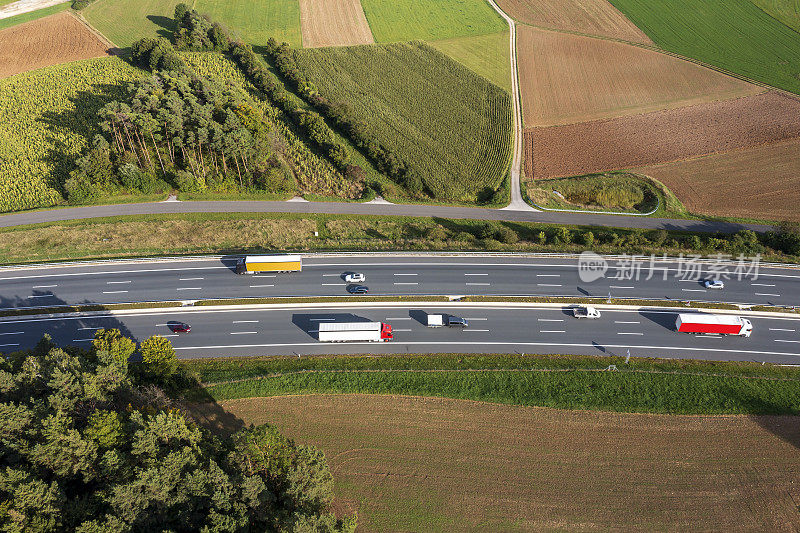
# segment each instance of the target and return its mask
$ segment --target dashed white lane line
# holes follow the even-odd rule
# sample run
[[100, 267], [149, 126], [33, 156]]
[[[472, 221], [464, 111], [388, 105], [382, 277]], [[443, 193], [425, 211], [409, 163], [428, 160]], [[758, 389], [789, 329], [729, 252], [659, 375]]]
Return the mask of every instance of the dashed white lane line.
[[333, 318], [312, 318], [308, 320], [311, 322], [335, 321], [335, 319]]
[[793, 329], [775, 328], [769, 328], [769, 331], [775, 331], [790, 332], [794, 332], [797, 330]]
[[86, 339], [73, 339], [72, 342], [91, 342], [95, 340], [96, 339], [90, 338]]
[[233, 324], [248, 323], [257, 323], [260, 321], [256, 320], [238, 320], [236, 321], [232, 321]]
[[685, 288], [681, 290], [685, 292], [702, 292], [704, 293], [708, 291], [705, 289], [687, 289]]
[[466, 317], [465, 319], [469, 321], [486, 321], [489, 319], [487, 318], [482, 318], [478, 317], [476, 318]]
[[393, 285], [419, 285], [419, 283], [417, 282], [393, 282]]
[[610, 288], [613, 289], [633, 289], [636, 287], [632, 286], [619, 286], [611, 285]]
[[205, 278], [201, 277], [191, 277], [189, 278], [179, 278], [179, 281], [187, 281], [202, 280]]
[[564, 330], [541, 330], [538, 332], [543, 333], [566, 333], [566, 331]]
[[465, 273], [464, 276], [487, 276], [490, 274], [486, 273]]
[[491, 330], [487, 329], [480, 329], [466, 328], [462, 328], [462, 331], [467, 332], [488, 332]]
[[255, 331], [246, 331], [244, 332], [232, 332], [229, 334], [234, 335], [242, 335], [253, 334], [257, 334], [257, 332]]
[[274, 287], [274, 284], [263, 284], [259, 285], [250, 285], [250, 288], [265, 288]]
[[800, 340], [788, 340], [776, 339], [775, 342], [790, 343], [800, 343]]
[[106, 294], [118, 294], [127, 293], [130, 291], [124, 290], [120, 290], [116, 291], [104, 291], [101, 293]]
[[538, 283], [537, 286], [542, 287], [562, 287], [562, 285], [560, 284], [550, 284]]
[[408, 320], [412, 320], [411, 317], [389, 317], [384, 320], [389, 321], [395, 321]]
[[774, 287], [777, 285], [773, 284], [755, 283], [751, 283], [751, 286], [755, 286], [770, 287]]
[[29, 298], [37, 298], [50, 297], [54, 297], [54, 294], [50, 293], [52, 294], [36, 295], [31, 295], [27, 297]]
[[183, 290], [202, 290], [202, 288], [200, 287], [183, 287], [175, 289], [180, 291]]
[[81, 330], [95, 330], [106, 329], [102, 327], [80, 327], [82, 328], [76, 328], [80, 331]]
[[642, 322], [638, 321], [615, 321], [616, 324], [639, 324]]
[[328, 273], [330, 274], [322, 274], [323, 277], [339, 277], [342, 275], [340, 274], [332, 274]]
[[548, 319], [538, 318], [537, 321], [542, 322], [564, 322], [564, 319]]
[[11, 335], [16, 335], [25, 333], [22, 331], [18, 331], [20, 332], [12, 332], [0, 333], [0, 336]]
[[780, 294], [764, 293], [754, 293], [756, 297], [757, 296], [775, 297], [779, 297], [781, 296]]
[[632, 332], [617, 332], [618, 335], [635, 335], [640, 336], [644, 335], [644, 333]]
[[178, 337], [181, 335], [177, 334], [162, 334], [158, 336], [167, 337]]
[[561, 275], [559, 274], [537, 274], [536, 277], [561, 277]]
[[32, 289], [51, 288], [57, 287], [59, 285], [34, 285], [36, 286], [32, 286]]
[[0, 348], [5, 347], [21, 346], [17, 343], [9, 343], [7, 344], [0, 344]]
[[395, 273], [392, 275], [397, 276], [418, 276], [418, 274], [416, 273]]
[[466, 285], [469, 286], [488, 286], [491, 284], [489, 283], [473, 283], [467, 282]]
[[107, 285], [120, 284], [129, 284], [133, 282], [129, 280], [127, 281], [110, 281], [106, 282]]
[[413, 330], [411, 329], [393, 329], [393, 332], [410, 332]]
[[323, 283], [320, 285], [325, 286], [344, 286], [347, 284], [343, 283]]

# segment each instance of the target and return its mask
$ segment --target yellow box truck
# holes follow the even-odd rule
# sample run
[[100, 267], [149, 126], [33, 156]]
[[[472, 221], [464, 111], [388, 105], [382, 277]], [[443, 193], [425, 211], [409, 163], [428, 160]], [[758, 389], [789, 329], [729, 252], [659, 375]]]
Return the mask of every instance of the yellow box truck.
[[290, 272], [299, 272], [302, 268], [302, 258], [298, 255], [261, 255], [257, 256], [248, 256], [238, 259], [236, 269], [237, 274], [252, 274], [267, 273]]

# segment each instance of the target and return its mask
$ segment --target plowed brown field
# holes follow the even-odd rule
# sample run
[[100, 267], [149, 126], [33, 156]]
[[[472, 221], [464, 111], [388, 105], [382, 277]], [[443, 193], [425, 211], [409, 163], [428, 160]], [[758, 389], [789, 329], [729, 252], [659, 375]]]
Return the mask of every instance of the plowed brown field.
[[497, 4], [510, 16], [520, 22], [560, 30], [572, 31], [621, 39], [639, 43], [652, 44], [651, 40], [610, 3], [606, 0], [497, 0]]
[[677, 416], [568, 411], [442, 399], [365, 395], [313, 395], [227, 401], [221, 405], [246, 424], [272, 422], [293, 438], [322, 447], [334, 472], [339, 507], [359, 510], [360, 531], [538, 531], [544, 530], [691, 531], [790, 531], [798, 524], [800, 495], [800, 421], [797, 417]]
[[83, 24], [68, 12], [61, 12], [56, 14], [12, 27], [0, 31], [0, 78], [52, 65], [83, 59], [108, 55], [108, 47]]
[[696, 213], [718, 216], [731, 216], [767, 219], [800, 221], [800, 139], [796, 138], [782, 143], [751, 148], [707, 156], [695, 159], [639, 168], [635, 171], [654, 177], [667, 185], [690, 210]]
[[372, 33], [359, 0], [300, 0], [301, 26], [303, 46], [307, 48], [331, 46], [339, 46], [365, 44], [374, 43]]
[[601, 171], [635, 167], [686, 159], [702, 155], [773, 143], [800, 136], [800, 100], [775, 92], [770, 92], [753, 96], [652, 113], [591, 122], [531, 129], [525, 132], [526, 175], [541, 178], [578, 175]]
[[525, 126], [530, 127], [566, 124], [680, 107], [712, 101], [728, 99], [765, 92], [762, 88], [680, 59], [664, 54], [622, 43], [541, 30], [521, 25], [518, 30], [518, 60]]

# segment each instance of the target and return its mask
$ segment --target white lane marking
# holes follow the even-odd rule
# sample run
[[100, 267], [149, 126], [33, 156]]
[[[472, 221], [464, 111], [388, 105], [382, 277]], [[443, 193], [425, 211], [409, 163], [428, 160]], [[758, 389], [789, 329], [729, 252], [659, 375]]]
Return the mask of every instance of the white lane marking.
[[616, 324], [640, 324], [640, 321], [615, 321]]
[[19, 331], [17, 332], [12, 332], [0, 333], [0, 336], [9, 335], [15, 335], [22, 334], [25, 332]]
[[467, 282], [466, 285], [469, 286], [488, 286], [491, 284], [489, 283], [473, 283]]
[[478, 329], [466, 328], [462, 328], [462, 331], [467, 332], [488, 332], [491, 330], [487, 329]]
[[776, 297], [778, 297], [782, 296], [780, 294], [762, 293], [753, 293], [757, 296]]
[[418, 276], [418, 273], [395, 273], [392, 275], [397, 276]]
[[638, 336], [644, 335], [644, 333], [632, 332], [617, 332], [617, 335], [640, 335]]
[[202, 290], [202, 288], [200, 287], [184, 287], [180, 288], [175, 289], [177, 290]]
[[393, 332], [410, 332], [413, 330], [409, 329], [393, 329]]
[[72, 342], [91, 342], [95, 340], [96, 339], [90, 338], [88, 339], [73, 339]]
[[105, 283], [109, 285], [114, 284], [129, 284], [133, 282], [129, 280], [127, 281], [109, 281]]
[[344, 286], [347, 284], [343, 283], [323, 283], [320, 285], [325, 286]]
[[702, 292], [704, 293], [708, 291], [705, 289], [687, 289], [685, 288], [681, 290], [685, 292]]
[[53, 284], [55, 285], [38, 285], [32, 286], [32, 289], [49, 288], [57, 287], [59, 285]]
[[[404, 341], [395, 343], [410, 346], [454, 346], [458, 345], [469, 346], [516, 346], [549, 347], [555, 346], [569, 348], [596, 348], [598, 344], [576, 343], [529, 342], [480, 341]], [[717, 348], [699, 348], [695, 346], [688, 347], [668, 346], [635, 345], [625, 344], [621, 345], [609, 344], [601, 344], [605, 348], [623, 348], [665, 351], [669, 350], [682, 351], [699, 351], [711, 353], [726, 353], [756, 355], [767, 355], [800, 357], [798, 353]], [[225, 345], [203, 346], [175, 347], [175, 350], [198, 350], [244, 348], [277, 348], [300, 347], [320, 347], [324, 343], [314, 342], [312, 343], [285, 343], [242, 345]], [[353, 345], [375, 346], [370, 342], [356, 342], [348, 344]]]
[[384, 320], [389, 321], [393, 321], [408, 320], [412, 320], [411, 317], [389, 317]]
[[177, 334], [162, 334], [158, 336], [167, 337], [178, 337], [181, 335]]
[[240, 335], [253, 334], [257, 334], [257, 332], [255, 331], [247, 331], [243, 332], [231, 332], [230, 335]]
[[800, 340], [786, 340], [776, 339], [775, 342], [790, 343], [800, 343]]
[[613, 289], [633, 289], [636, 287], [632, 286], [619, 286], [611, 285], [610, 288]]
[[542, 322], [564, 322], [564, 319], [548, 319], [538, 318], [537, 321]]
[[187, 281], [202, 280], [205, 278], [201, 277], [191, 277], [189, 278], [179, 278], [179, 281]]
[[538, 283], [537, 286], [544, 287], [562, 287], [562, 285], [560, 284], [548, 284]]
[[394, 282], [393, 285], [419, 285], [419, 283], [417, 282]]
[[486, 273], [466, 273], [463, 275], [468, 276], [487, 276], [490, 274]]
[[679, 282], [684, 282], [699, 283], [699, 280], [691, 279], [680, 279]]
[[79, 328], [76, 329], [80, 330], [95, 330], [106, 329], [103, 327], [83, 327]]
[[469, 321], [486, 321], [489, 319], [487, 318], [474, 318], [466, 317], [465, 319]]
[[54, 294], [50, 293], [52, 294], [38, 295], [31, 295], [27, 297], [29, 298], [35, 298], [50, 297], [54, 297]]
[[246, 323], [257, 323], [260, 321], [256, 320], [238, 320], [236, 321], [232, 321], [233, 324]]
[[561, 275], [559, 274], [537, 274], [536, 277], [561, 277]]
[[0, 348], [5, 347], [20, 346], [20, 344], [16, 343], [9, 343], [7, 344], [0, 344]]
[[770, 287], [774, 287], [777, 285], [773, 284], [755, 283], [751, 283], [751, 286], [757, 286]]
[[323, 277], [339, 277], [342, 275], [340, 274], [322, 274]]
[[540, 333], [566, 333], [566, 331], [564, 330], [540, 330]]
[[277, 276], [278, 275], [273, 275], [259, 274], [261, 273], [254, 275], [258, 278], [276, 278]]
[[260, 285], [250, 285], [250, 288], [265, 288], [274, 287], [274, 284], [264, 284]]
[[335, 321], [335, 319], [333, 318], [312, 318], [308, 320], [312, 322], [327, 321]]
[[130, 291], [124, 290], [120, 290], [118, 291], [103, 291], [103, 294], [118, 294], [127, 293]]
[[797, 330], [793, 329], [775, 328], [769, 328], [770, 331], [777, 331], [790, 332], [794, 332]]

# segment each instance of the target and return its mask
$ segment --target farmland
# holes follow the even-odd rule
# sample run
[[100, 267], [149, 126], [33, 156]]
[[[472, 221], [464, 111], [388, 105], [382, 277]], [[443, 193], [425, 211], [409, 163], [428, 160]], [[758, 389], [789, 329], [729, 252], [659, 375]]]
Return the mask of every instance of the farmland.
[[520, 76], [525, 126], [529, 127], [571, 123], [661, 110], [764, 92], [762, 88], [664, 54], [621, 43], [541, 30], [521, 25], [518, 30]]
[[56, 64], [106, 55], [106, 46], [83, 24], [66, 11], [0, 31], [0, 78]]
[[244, 41], [262, 47], [271, 36], [281, 42], [287, 42], [294, 46], [301, 46], [300, 10], [298, 0], [195, 0], [194, 7], [200, 14], [208, 14], [214, 20], [221, 23]]
[[584, 123], [533, 129], [526, 132], [526, 174], [537, 178], [576, 175], [685, 159], [695, 156], [771, 143], [800, 136], [800, 100], [775, 92], [770, 92], [753, 96], [652, 113]]
[[367, 44], [374, 43], [371, 31], [364, 14], [360, 0], [329, 0], [322, 2], [315, 0], [300, 0], [300, 8], [303, 45], [308, 48], [316, 47]]
[[772, 220], [791, 220], [800, 222], [800, 156], [800, 139], [796, 138], [781, 143], [710, 155], [693, 159], [639, 168], [635, 171], [652, 176], [664, 183], [681, 199], [692, 212], [714, 216], [736, 216]]
[[750, 0], [757, 6], [773, 17], [795, 30], [800, 31], [800, 0]]
[[418, 39], [430, 41], [469, 35], [480, 35], [501, 32], [507, 29], [507, 25], [499, 15], [483, 0], [361, 0], [362, 5], [376, 42], [385, 43]]
[[796, 502], [800, 497], [795, 481], [800, 462], [796, 447], [800, 438], [796, 417], [736, 417], [643, 415], [555, 410], [443, 399], [365, 395], [319, 395], [226, 401], [221, 405], [241, 424], [270, 422], [301, 442], [314, 444], [324, 449], [336, 479], [339, 508], [358, 510], [362, 531], [490, 530], [497, 531], [564, 529], [567, 524], [591, 525], [590, 529], [659, 530], [713, 529], [732, 530], [790, 529], [797, 517]]
[[420, 175], [432, 198], [445, 201], [475, 202], [490, 197], [501, 186], [509, 163], [511, 143], [511, 102], [508, 94], [436, 50], [422, 43], [411, 43], [297, 51], [298, 63], [323, 96], [331, 100], [349, 102], [377, 140], [392, 150]]
[[510, 93], [511, 89], [511, 72], [509, 52], [509, 32], [488, 35], [461, 37], [431, 42], [429, 44]]
[[116, 45], [122, 48], [126, 48], [140, 38], [162, 36], [170, 38], [172, 28], [172, 19], [176, 2], [169, 0], [97, 0], [82, 11], [83, 17], [95, 28]]
[[606, 0], [498, 0], [498, 5], [509, 15], [518, 21], [530, 25], [559, 30], [563, 30], [615, 38], [645, 44], [651, 43], [649, 38]]
[[667, 50], [700, 60], [731, 71], [792, 92], [800, 93], [800, 40], [797, 33], [760, 9], [749, 0], [611, 0], [612, 4], [618, 8], [659, 46]]
[[17, 15], [2, 19], [0, 19], [0, 30], [41, 18], [66, 10], [70, 7], [69, 1], [53, 6]]
[[96, 112], [105, 103], [119, 97], [125, 83], [137, 78], [142, 72], [117, 58], [98, 58], [63, 64], [21, 74], [0, 82], [0, 189], [0, 211], [10, 211], [55, 205], [61, 201], [60, 187], [67, 175], [72, 161], [96, 131]]

